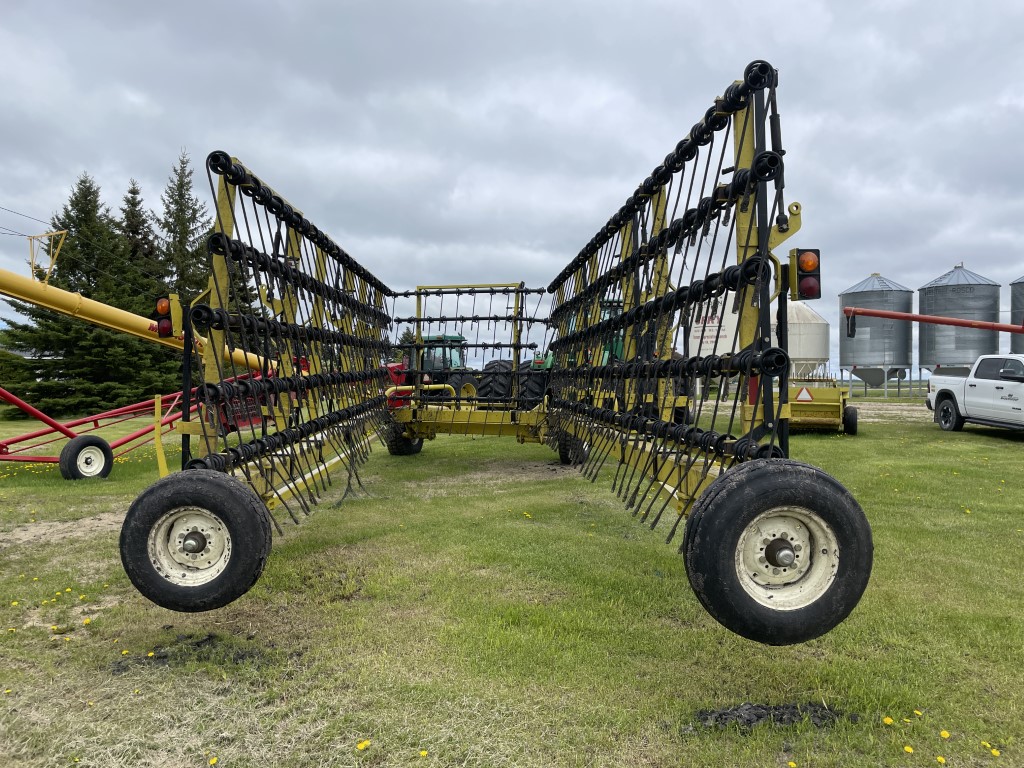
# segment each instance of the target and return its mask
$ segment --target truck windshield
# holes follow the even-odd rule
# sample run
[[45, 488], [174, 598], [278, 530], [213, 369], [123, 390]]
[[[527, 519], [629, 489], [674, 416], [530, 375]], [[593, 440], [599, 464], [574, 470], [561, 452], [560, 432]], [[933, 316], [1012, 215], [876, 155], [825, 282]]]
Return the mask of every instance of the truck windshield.
[[464, 350], [459, 347], [453, 347], [447, 350], [450, 355], [450, 368], [464, 368]]

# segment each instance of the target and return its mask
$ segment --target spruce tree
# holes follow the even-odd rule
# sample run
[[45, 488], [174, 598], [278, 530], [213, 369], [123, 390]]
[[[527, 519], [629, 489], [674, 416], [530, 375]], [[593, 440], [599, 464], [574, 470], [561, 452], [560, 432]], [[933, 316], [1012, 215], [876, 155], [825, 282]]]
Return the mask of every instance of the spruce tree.
[[[147, 317], [153, 311], [157, 297], [168, 295], [171, 269], [162, 259], [153, 225], [153, 216], [145, 210], [140, 187], [135, 179], [131, 179], [128, 190], [123, 199], [117, 226], [121, 236], [125, 259], [125, 280], [135, 288], [117, 307]], [[140, 394], [136, 401], [153, 394], [167, 394], [181, 389], [180, 370], [183, 355], [180, 351], [145, 341], [128, 339], [136, 349], [135, 386]]]
[[193, 186], [193, 172], [187, 151], [183, 150], [179, 156], [161, 198], [162, 214], [157, 217], [161, 257], [171, 270], [171, 289], [185, 301], [189, 301], [206, 289], [208, 282], [208, 270], [205, 246], [205, 239], [211, 230], [212, 220], [204, 204], [196, 196]]
[[[41, 410], [54, 416], [83, 415], [137, 402], [157, 392], [164, 394], [180, 388], [176, 373], [178, 362], [156, 345], [54, 313], [33, 304], [11, 301], [11, 306], [29, 322], [11, 321], [0, 335], [0, 346], [27, 356], [22, 378], [14, 383], [11, 391]], [[134, 182], [125, 198], [121, 219], [115, 219], [101, 201], [99, 187], [88, 174], [81, 174], [66, 205], [52, 220], [52, 228], [69, 232], [49, 279], [51, 285], [136, 314], [148, 315], [153, 299], [163, 290], [159, 267], [153, 265], [152, 228], [147, 224], [139, 189]]]

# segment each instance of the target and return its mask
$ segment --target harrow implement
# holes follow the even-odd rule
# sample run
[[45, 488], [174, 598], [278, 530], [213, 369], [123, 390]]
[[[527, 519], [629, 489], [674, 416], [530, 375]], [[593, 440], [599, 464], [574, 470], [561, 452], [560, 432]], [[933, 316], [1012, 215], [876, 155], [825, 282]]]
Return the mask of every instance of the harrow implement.
[[[216, 609], [245, 594], [266, 564], [273, 531], [303, 519], [334, 482], [353, 490], [376, 434], [393, 455], [416, 455], [435, 434], [493, 434], [546, 443], [592, 480], [606, 479], [634, 516], [679, 546], [695, 595], [716, 620], [738, 634], [769, 645], [806, 641], [832, 629], [854, 609], [869, 580], [872, 557], [871, 527], [851, 494], [820, 469], [789, 459], [786, 270], [772, 251], [801, 228], [801, 206], [785, 202], [784, 152], [776, 103], [777, 73], [767, 62], [754, 61], [544, 290], [513, 282], [482, 286], [425, 286], [399, 293], [387, 287], [238, 160], [218, 151], [206, 161], [217, 209], [217, 230], [209, 240], [210, 288], [183, 313], [183, 336], [190, 363], [202, 372], [195, 417], [183, 418], [183, 470], [149, 487], [130, 508], [121, 535], [122, 560], [132, 581], [150, 600], [179, 611]], [[736, 314], [735, 335], [706, 345], [695, 330], [706, 316]], [[259, 371], [244, 379], [232, 356], [211, 353], [225, 348], [261, 362]], [[402, 362], [386, 361], [394, 349], [401, 349]]]

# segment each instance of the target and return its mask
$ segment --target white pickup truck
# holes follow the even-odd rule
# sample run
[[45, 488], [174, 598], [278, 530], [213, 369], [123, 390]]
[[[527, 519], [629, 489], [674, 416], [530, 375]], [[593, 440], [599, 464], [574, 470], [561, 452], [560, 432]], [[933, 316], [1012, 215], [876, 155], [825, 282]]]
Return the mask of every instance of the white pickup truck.
[[934, 420], [945, 431], [960, 431], [966, 422], [1013, 429], [1024, 429], [1024, 354], [988, 355], [980, 357], [967, 377], [934, 375], [930, 379], [926, 402], [927, 407], [934, 412]]

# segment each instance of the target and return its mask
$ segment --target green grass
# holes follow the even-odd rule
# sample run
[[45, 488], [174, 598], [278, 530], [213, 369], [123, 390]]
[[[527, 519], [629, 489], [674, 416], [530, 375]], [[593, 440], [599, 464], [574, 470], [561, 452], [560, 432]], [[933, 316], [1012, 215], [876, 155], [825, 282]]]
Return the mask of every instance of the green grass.
[[[1022, 765], [1024, 637], [1019, 553], [1024, 543], [1018, 480], [1022, 436], [991, 429], [944, 434], [934, 424], [861, 424], [859, 436], [812, 434], [794, 436], [792, 454], [833, 474], [852, 490], [870, 518], [875, 538], [875, 571], [862, 603], [847, 621], [818, 641], [787, 648], [767, 648], [731, 635], [708, 617], [692, 594], [676, 548], [631, 518], [603, 480], [595, 484], [563, 468], [547, 448], [491, 438], [439, 438], [414, 457], [390, 457], [379, 446], [361, 474], [368, 493], [340, 504], [328, 497], [309, 521], [278, 539], [264, 576], [247, 597], [207, 615], [176, 614], [153, 606], [135, 592], [120, 568], [116, 526], [84, 526], [100, 510], [114, 519], [156, 475], [149, 449], [133, 454], [104, 481], [65, 483], [56, 472], [21, 467], [0, 481], [0, 692], [0, 754], [3, 765], [204, 766], [216, 755], [219, 766], [787, 766], [934, 766], [940, 754], [953, 766]], [[696, 712], [747, 703], [823, 703], [846, 714], [835, 725], [708, 729], [697, 724]], [[10, 543], [38, 525], [54, 525], [49, 539]]]

